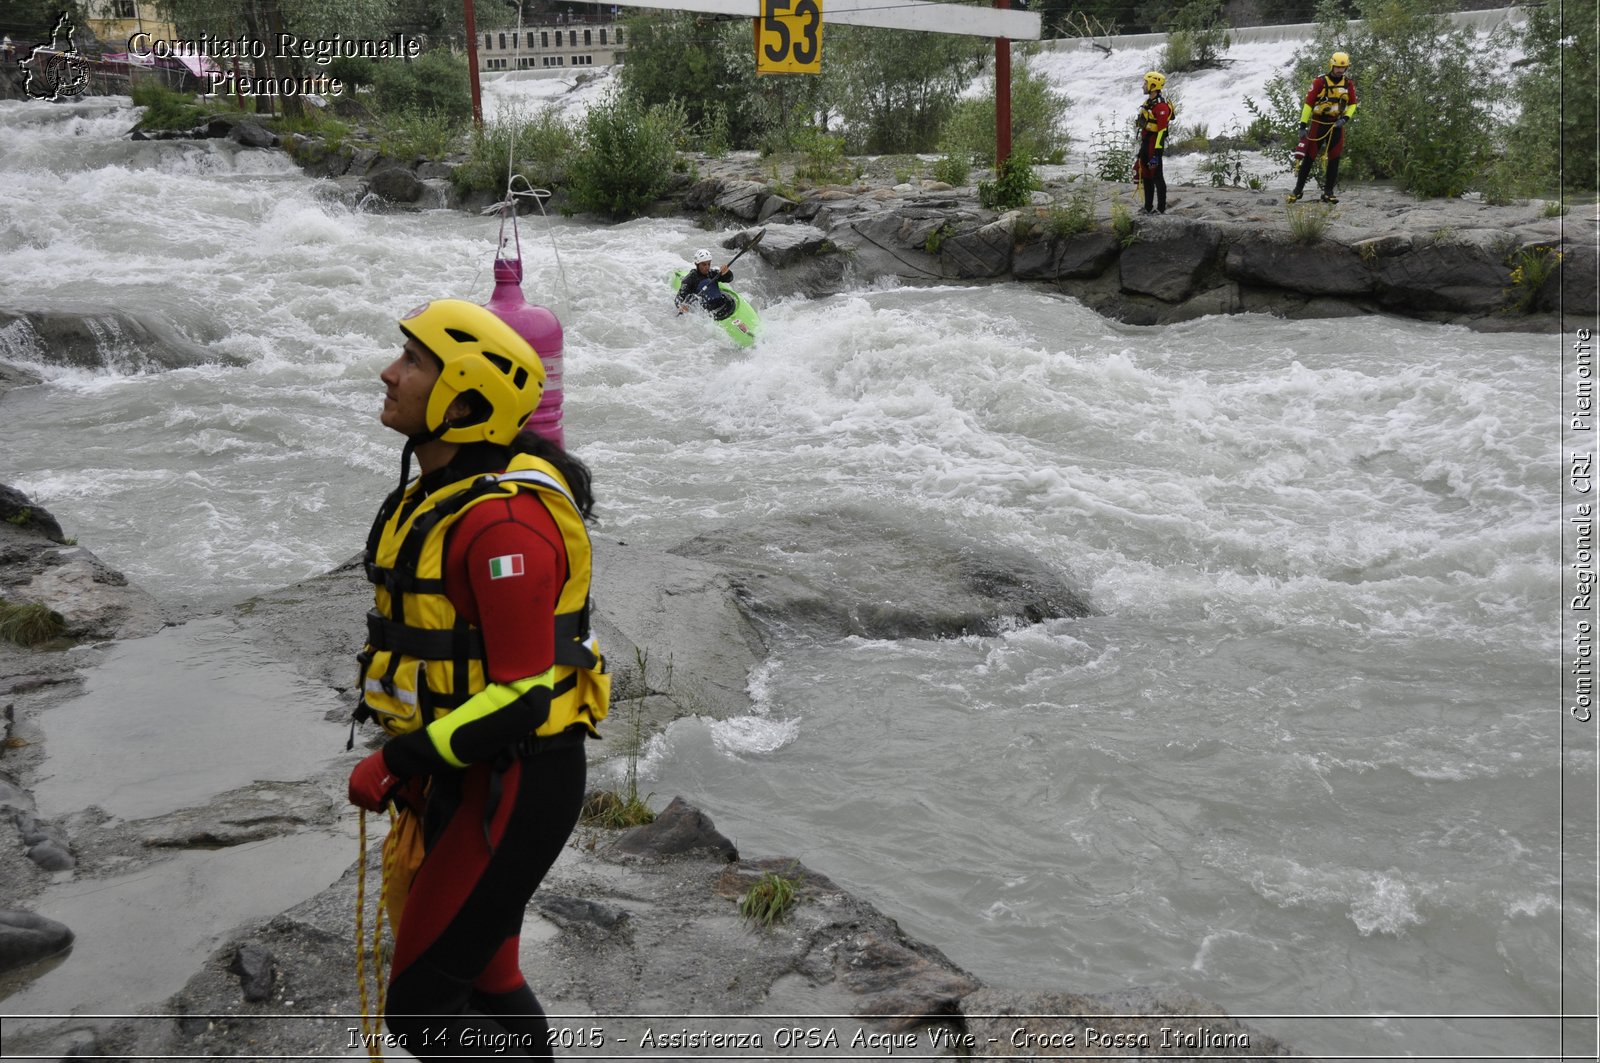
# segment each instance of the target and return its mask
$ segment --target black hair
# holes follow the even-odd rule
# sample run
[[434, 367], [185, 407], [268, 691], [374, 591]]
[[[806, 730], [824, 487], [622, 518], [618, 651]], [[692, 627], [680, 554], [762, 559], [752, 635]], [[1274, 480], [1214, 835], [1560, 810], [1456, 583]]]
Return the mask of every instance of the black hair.
[[586, 464], [559, 445], [526, 428], [516, 436], [510, 449], [515, 453], [527, 454], [552, 464], [566, 481], [580, 515], [587, 520], [591, 517], [595, 502], [592, 490], [592, 475]]
[[[492, 444], [481, 444], [503, 452], [508, 449], [513, 453], [527, 454], [552, 464], [567, 482], [580, 515], [587, 520], [591, 517], [594, 506], [591, 474], [586, 464], [559, 445], [540, 436], [525, 427], [506, 448], [502, 448]], [[463, 427], [486, 420], [490, 411], [490, 404], [477, 390], [469, 390], [461, 394], [469, 409], [467, 417], [450, 422], [449, 427]]]

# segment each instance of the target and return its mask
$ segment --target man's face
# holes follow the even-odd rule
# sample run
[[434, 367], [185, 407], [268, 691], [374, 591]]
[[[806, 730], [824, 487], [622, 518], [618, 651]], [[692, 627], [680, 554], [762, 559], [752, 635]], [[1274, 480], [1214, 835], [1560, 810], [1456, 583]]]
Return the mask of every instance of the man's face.
[[708, 261], [702, 261], [697, 263], [696, 264], [696, 268], [699, 273], [703, 275], [707, 274], [710, 270], [712, 264]]
[[1342, 79], [1345, 75], [1347, 68], [1342, 66], [1333, 66], [1330, 72], [1332, 77], [1336, 80]]
[[427, 432], [427, 411], [428, 401], [441, 370], [440, 362], [417, 340], [409, 337], [400, 354], [379, 376], [386, 388], [380, 419], [383, 425], [409, 437]]

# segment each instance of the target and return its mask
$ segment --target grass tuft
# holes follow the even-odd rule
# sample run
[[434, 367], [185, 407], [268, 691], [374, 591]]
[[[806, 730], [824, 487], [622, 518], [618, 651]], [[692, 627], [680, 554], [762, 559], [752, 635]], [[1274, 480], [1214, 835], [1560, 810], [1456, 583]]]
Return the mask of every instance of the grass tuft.
[[17, 603], [0, 600], [0, 636], [22, 646], [35, 646], [58, 637], [64, 633], [66, 626], [64, 618], [44, 604], [35, 602]]
[[788, 913], [798, 902], [798, 889], [800, 881], [799, 875], [783, 875], [773, 872], [766, 872], [755, 882], [740, 900], [739, 909], [742, 917], [769, 928], [786, 917]]
[[1294, 242], [1301, 244], [1314, 244], [1322, 239], [1333, 218], [1334, 212], [1332, 205], [1319, 204], [1289, 205], [1287, 212], [1289, 227]]

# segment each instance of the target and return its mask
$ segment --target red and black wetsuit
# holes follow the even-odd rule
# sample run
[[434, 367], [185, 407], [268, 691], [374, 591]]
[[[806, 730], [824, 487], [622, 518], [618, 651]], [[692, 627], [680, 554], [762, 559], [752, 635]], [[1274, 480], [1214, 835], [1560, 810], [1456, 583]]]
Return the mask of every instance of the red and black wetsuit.
[[1345, 121], [1353, 116], [1358, 102], [1354, 77], [1347, 72], [1341, 78], [1334, 78], [1331, 73], [1315, 78], [1302, 106], [1301, 123], [1307, 128], [1297, 148], [1300, 162], [1294, 194], [1297, 198], [1303, 191], [1317, 157], [1325, 152], [1328, 159], [1323, 187], [1324, 196], [1331, 197], [1336, 187], [1339, 164], [1345, 143]]
[[[460, 770], [443, 761], [424, 729], [391, 739], [383, 753], [397, 775], [430, 778], [423, 823], [426, 854], [414, 880], [397, 930], [385, 1022], [419, 1060], [474, 1058], [463, 1033], [478, 1039], [508, 1032], [529, 1058], [549, 1058], [548, 1024], [517, 962], [521, 927], [530, 897], [557, 858], [577, 820], [584, 792], [586, 763], [581, 732], [535, 741], [528, 739], [548, 714], [548, 690], [536, 690], [453, 733], [450, 751], [468, 766]], [[560, 530], [536, 493], [526, 490], [508, 498], [487, 500], [470, 509], [450, 531], [445, 548], [445, 593], [461, 617], [482, 631], [488, 683], [509, 683], [543, 673], [555, 663], [555, 611], [568, 564]], [[504, 469], [505, 453], [493, 447], [464, 447], [452, 465], [426, 475], [415, 499], [474, 473]], [[520, 573], [491, 575], [490, 560], [521, 555]]]
[[1149, 95], [1139, 114], [1140, 141], [1136, 159], [1136, 169], [1144, 184], [1144, 209], [1147, 214], [1154, 209], [1164, 212], [1166, 208], [1166, 186], [1163, 163], [1165, 140], [1175, 111], [1158, 90]]

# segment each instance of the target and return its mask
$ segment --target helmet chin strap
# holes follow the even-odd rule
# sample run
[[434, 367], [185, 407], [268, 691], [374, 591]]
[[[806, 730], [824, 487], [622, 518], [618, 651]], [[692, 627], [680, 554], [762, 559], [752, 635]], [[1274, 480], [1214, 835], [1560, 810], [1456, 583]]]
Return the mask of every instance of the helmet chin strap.
[[399, 486], [402, 492], [410, 478], [409, 473], [413, 454], [417, 447], [437, 440], [453, 427], [456, 427], [447, 419], [438, 426], [426, 432], [408, 437], [403, 448]]

